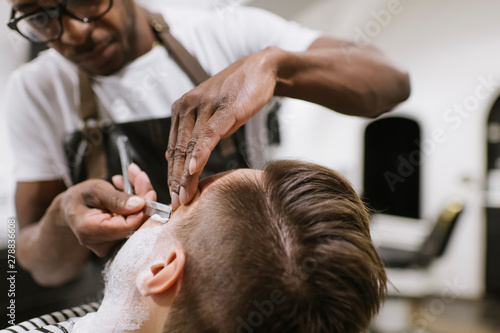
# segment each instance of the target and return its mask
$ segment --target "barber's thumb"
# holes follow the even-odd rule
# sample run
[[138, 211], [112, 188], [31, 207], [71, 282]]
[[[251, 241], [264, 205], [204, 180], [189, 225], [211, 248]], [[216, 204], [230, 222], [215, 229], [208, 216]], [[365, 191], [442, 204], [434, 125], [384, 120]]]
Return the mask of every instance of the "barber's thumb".
[[145, 203], [145, 200], [142, 198], [137, 196], [133, 196], [128, 198], [125, 204], [125, 209], [130, 210], [135, 210], [142, 209]]
[[117, 193], [120, 197], [116, 198], [109, 198], [110, 200], [106, 206], [107, 209], [116, 214], [127, 215], [133, 214], [138, 212], [144, 207], [145, 201], [144, 199], [138, 196], [130, 196], [124, 193], [119, 192], [119, 194]]

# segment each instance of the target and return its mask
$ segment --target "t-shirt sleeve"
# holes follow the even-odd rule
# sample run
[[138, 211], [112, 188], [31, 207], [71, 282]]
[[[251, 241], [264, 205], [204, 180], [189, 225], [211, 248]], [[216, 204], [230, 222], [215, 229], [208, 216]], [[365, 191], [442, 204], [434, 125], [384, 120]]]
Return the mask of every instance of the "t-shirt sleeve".
[[53, 137], [55, 134], [49, 124], [49, 120], [44, 111], [43, 99], [37, 98], [36, 92], [30, 91], [26, 82], [26, 75], [22, 76], [22, 71], [16, 71], [11, 76], [7, 86], [6, 99], [4, 104], [8, 129], [8, 137], [14, 159], [14, 174], [17, 181], [37, 181], [52, 180], [66, 178], [67, 171], [63, 161], [55, 157], [57, 148]]
[[291, 21], [288, 21], [272, 13], [261, 9], [249, 7], [235, 7], [226, 9], [220, 10], [219, 16], [219, 21], [224, 27], [227, 38], [232, 39], [233, 44], [237, 45], [241, 45], [246, 49], [242, 50], [245, 55], [257, 52], [269, 46], [276, 46], [290, 52], [298, 52], [306, 50], [314, 40], [321, 36], [321, 32], [309, 29]]
[[276, 46], [291, 52], [297, 52], [306, 50], [314, 40], [321, 36], [321, 32], [304, 27], [295, 22], [288, 21], [270, 12], [261, 9], [248, 7], [242, 7], [240, 8], [235, 8], [233, 14], [228, 14], [232, 16], [232, 20], [237, 22], [241, 26], [241, 30], [244, 34], [241, 38], [246, 38], [246, 41], [253, 50], [260, 50], [270, 46]]

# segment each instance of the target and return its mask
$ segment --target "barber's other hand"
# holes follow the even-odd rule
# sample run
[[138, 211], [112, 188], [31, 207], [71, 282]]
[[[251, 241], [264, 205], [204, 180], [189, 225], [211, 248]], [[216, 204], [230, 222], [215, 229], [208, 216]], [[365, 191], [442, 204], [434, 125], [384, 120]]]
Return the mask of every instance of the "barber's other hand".
[[69, 227], [80, 243], [100, 257], [106, 256], [116, 244], [127, 237], [140, 227], [147, 217], [142, 212], [145, 202], [141, 197], [127, 194], [119, 190], [115, 189], [113, 185], [103, 180], [94, 179], [86, 181], [71, 187], [62, 194], [60, 208], [60, 221], [65, 221], [65, 226]]
[[276, 73], [273, 54], [276, 49], [271, 47], [240, 59], [221, 72], [207, 80], [175, 102], [172, 108], [172, 122], [167, 153], [168, 167], [168, 180], [172, 198], [172, 205], [175, 209], [181, 204], [188, 204], [195, 195], [200, 175], [209, 158], [211, 152], [221, 139], [228, 137], [244, 124], [261, 109], [273, 96], [276, 84]]

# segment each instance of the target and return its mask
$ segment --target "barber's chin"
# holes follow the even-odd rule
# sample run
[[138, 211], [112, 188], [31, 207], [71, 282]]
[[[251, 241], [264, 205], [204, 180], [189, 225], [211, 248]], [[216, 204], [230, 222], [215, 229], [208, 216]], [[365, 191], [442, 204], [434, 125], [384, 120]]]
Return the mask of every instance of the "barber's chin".
[[89, 72], [96, 75], [106, 76], [111, 75], [115, 73], [121, 69], [124, 65], [124, 60], [120, 56], [119, 51], [118, 53], [117, 43], [111, 43], [106, 45], [102, 48], [90, 56], [80, 60], [78, 63], [79, 66]]

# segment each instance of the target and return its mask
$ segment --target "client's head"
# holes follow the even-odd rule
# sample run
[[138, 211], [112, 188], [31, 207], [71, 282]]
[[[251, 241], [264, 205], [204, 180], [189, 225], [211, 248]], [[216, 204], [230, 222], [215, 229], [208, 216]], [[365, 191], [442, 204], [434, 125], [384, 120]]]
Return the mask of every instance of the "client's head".
[[[127, 242], [112, 263], [107, 274], [105, 297], [101, 306], [101, 323], [106, 316], [117, 332], [138, 329], [145, 332], [326, 332], [357, 333], [365, 329], [378, 309], [385, 293], [386, 277], [382, 263], [373, 246], [369, 231], [369, 217], [364, 205], [346, 180], [337, 173], [318, 165], [293, 161], [280, 161], [268, 164], [264, 171], [250, 170], [239, 170], [208, 178], [200, 183], [198, 194], [189, 206], [180, 206], [165, 226], [151, 220]], [[77, 326], [90, 325], [90, 321], [84, 319]]]

